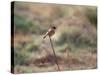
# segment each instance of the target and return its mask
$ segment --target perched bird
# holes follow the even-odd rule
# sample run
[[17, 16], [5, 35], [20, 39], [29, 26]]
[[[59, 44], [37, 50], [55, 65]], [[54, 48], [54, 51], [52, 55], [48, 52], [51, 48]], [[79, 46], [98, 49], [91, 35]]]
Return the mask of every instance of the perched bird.
[[54, 35], [56, 27], [54, 26], [53, 26], [49, 29], [48, 30], [44, 36], [43, 38], [47, 38], [45, 37], [48, 36], [50, 37]]

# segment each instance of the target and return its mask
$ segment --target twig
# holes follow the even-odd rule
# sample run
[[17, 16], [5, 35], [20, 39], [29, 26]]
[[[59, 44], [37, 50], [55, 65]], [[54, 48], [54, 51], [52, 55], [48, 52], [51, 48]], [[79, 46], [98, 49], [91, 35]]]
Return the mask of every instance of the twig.
[[54, 59], [56, 64], [58, 68], [58, 71], [60, 71], [59, 65], [57, 61], [56, 53], [55, 53], [52, 41], [50, 35], [49, 37], [51, 45], [54, 55]]

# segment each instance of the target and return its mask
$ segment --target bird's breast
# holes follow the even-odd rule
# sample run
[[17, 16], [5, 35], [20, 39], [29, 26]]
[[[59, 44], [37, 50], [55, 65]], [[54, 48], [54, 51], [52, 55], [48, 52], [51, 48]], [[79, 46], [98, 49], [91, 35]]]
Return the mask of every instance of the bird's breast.
[[49, 36], [51, 36], [55, 33], [53, 29], [49, 34]]

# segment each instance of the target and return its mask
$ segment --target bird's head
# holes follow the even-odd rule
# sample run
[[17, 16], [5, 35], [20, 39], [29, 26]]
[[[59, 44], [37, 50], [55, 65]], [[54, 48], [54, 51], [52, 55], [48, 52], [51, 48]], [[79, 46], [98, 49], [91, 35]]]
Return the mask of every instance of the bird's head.
[[56, 29], [56, 27], [54, 26], [51, 28]]

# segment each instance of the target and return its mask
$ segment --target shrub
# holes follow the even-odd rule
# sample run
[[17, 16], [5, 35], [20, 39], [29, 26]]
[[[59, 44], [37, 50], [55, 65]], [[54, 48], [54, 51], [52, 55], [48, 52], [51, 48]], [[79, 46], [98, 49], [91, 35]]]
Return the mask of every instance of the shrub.
[[14, 49], [14, 64], [17, 65], [26, 65], [28, 61], [29, 55], [26, 51], [25, 51]]
[[38, 45], [34, 44], [31, 44], [27, 45], [25, 49], [30, 52], [33, 52], [38, 51]]
[[61, 46], [62, 45], [67, 44], [65, 43], [73, 45], [78, 48], [81, 47], [85, 47], [89, 46], [92, 47], [96, 47], [96, 39], [92, 38], [94, 37], [89, 37], [88, 35], [84, 33], [84, 37], [82, 33], [81, 35], [81, 32], [77, 33], [78, 32], [68, 33], [64, 33], [66, 32], [62, 33], [58, 41], [56, 41], [56, 44]]
[[15, 13], [14, 18], [14, 23], [16, 30], [16, 32], [26, 33], [33, 32], [31, 33], [36, 33], [37, 30], [39, 30], [38, 27], [39, 29], [38, 25], [34, 24], [36, 23], [30, 20], [27, 20], [27, 18], [23, 16], [17, 15]]
[[86, 13], [85, 13], [87, 18], [88, 18], [91, 23], [96, 27], [97, 27], [97, 8], [93, 9], [88, 8], [86, 9]]

